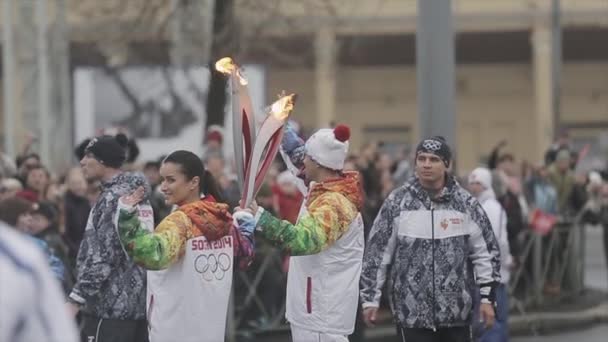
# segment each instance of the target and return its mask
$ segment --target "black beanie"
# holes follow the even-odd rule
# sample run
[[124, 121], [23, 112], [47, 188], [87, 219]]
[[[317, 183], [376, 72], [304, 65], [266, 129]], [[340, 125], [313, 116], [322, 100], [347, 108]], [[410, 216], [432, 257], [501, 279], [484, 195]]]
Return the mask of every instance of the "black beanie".
[[436, 136], [422, 140], [419, 144], [416, 149], [416, 156], [421, 153], [429, 153], [434, 154], [441, 158], [446, 166], [448, 168], [451, 161], [451, 151], [444, 137], [440, 136]]
[[85, 149], [85, 154], [91, 154], [101, 163], [108, 167], [115, 168], [120, 168], [126, 160], [126, 151], [128, 139], [124, 134], [118, 134], [114, 136], [105, 135], [94, 138], [90, 141]]
[[32, 213], [33, 214], [39, 214], [45, 217], [52, 223], [54, 223], [58, 216], [58, 213], [56, 209], [52, 203], [44, 201], [34, 204], [34, 209]]
[[86, 153], [86, 149], [91, 140], [90, 138], [86, 138], [86, 139], [76, 146], [74, 150], [74, 154], [78, 161], [82, 160], [84, 157]]

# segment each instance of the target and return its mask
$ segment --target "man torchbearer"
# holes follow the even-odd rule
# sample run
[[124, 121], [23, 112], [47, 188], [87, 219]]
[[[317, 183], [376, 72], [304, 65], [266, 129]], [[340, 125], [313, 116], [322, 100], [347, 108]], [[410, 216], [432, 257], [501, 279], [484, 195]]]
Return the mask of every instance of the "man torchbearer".
[[363, 223], [360, 212], [362, 201], [358, 172], [343, 172], [344, 161], [348, 151], [350, 132], [347, 126], [340, 125], [333, 129], [321, 129], [311, 136], [305, 144], [288, 126], [282, 141], [282, 148], [293, 164], [302, 171], [308, 184], [308, 192], [296, 224], [280, 220], [253, 203], [251, 211], [256, 213], [257, 223], [262, 235], [291, 254], [288, 278], [286, 316], [291, 326], [293, 342], [328, 341], [348, 341], [347, 336], [353, 332], [357, 310], [359, 289], [358, 285], [364, 248]]

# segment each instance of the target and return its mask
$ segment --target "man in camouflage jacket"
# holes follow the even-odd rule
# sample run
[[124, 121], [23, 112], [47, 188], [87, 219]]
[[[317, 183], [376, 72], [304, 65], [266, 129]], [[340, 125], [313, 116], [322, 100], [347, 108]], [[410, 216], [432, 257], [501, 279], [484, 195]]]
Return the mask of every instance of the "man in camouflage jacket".
[[[149, 187], [143, 174], [124, 173], [120, 169], [126, 158], [126, 138], [123, 134], [115, 136], [103, 136], [95, 138], [88, 144], [80, 164], [88, 181], [100, 180], [102, 189], [97, 201], [92, 207], [77, 258], [77, 280], [68, 298], [68, 308], [74, 315], [81, 310], [83, 314], [83, 335], [88, 339], [97, 342], [128, 342], [144, 342], [148, 341], [145, 307], [146, 285], [146, 272], [131, 260], [122, 249], [114, 220], [120, 196], [131, 193], [140, 186], [145, 186], [149, 195]], [[139, 211], [142, 221], [148, 221], [151, 229], [153, 225], [153, 213], [148, 201]]]

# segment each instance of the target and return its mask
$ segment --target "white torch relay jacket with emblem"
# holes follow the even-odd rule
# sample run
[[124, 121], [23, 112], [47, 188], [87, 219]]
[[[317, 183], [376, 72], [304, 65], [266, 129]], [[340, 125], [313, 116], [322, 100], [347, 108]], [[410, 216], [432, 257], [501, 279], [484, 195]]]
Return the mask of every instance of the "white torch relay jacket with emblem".
[[[296, 224], [280, 220], [261, 209], [258, 224], [262, 229], [262, 235], [276, 245], [288, 251], [290, 255], [286, 301], [286, 318], [292, 326], [309, 331], [340, 335], [350, 335], [354, 329], [358, 304], [359, 284], [364, 247], [364, 237], [363, 222], [360, 212], [363, 202], [358, 172], [344, 172], [341, 177], [323, 182], [310, 184]], [[288, 126], [282, 141], [282, 150], [296, 168], [301, 166], [304, 154], [304, 143]]]
[[181, 206], [161, 222], [152, 234], [136, 214], [137, 207], [129, 206], [119, 201], [119, 211], [116, 216], [118, 232], [125, 251], [135, 262], [147, 269], [147, 312], [150, 342], [219, 342], [224, 341], [228, 304], [231, 291], [235, 257], [245, 257], [243, 261], [248, 264], [253, 252], [253, 236], [254, 224], [253, 215], [243, 212], [235, 215], [234, 223], [226, 205], [216, 202], [209, 197], [197, 202]]
[[391, 265], [388, 281], [388, 298], [397, 324], [405, 328], [424, 328], [429, 329], [471, 325], [474, 291], [479, 291], [482, 297], [488, 298], [492, 296], [494, 287], [500, 282], [500, 258], [498, 245], [489, 220], [479, 202], [448, 175], [446, 186], [433, 202], [416, 178], [393, 191], [385, 201], [374, 223], [367, 242], [361, 277], [361, 299], [363, 307], [379, 306], [381, 294], [387, 275], [387, 267]]

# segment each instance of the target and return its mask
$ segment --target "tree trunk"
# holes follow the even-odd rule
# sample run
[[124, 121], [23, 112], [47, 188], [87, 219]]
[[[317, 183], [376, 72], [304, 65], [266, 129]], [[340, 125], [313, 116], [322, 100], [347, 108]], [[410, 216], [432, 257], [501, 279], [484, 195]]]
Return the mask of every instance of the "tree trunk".
[[207, 116], [206, 129], [212, 125], [218, 125], [223, 126], [227, 99], [227, 94], [226, 90], [227, 82], [227, 77], [214, 69], [214, 63], [209, 63], [210, 75], [209, 88], [206, 106]]
[[[224, 75], [216, 71], [214, 65], [215, 61], [220, 58], [222, 53], [225, 53], [225, 47], [231, 44], [223, 39], [220, 41], [214, 39], [211, 49], [211, 60], [209, 64], [210, 73], [209, 86], [206, 108], [207, 114], [206, 129], [212, 125], [218, 125], [223, 126], [225, 113], [226, 103], [228, 99], [226, 91], [227, 79]], [[230, 28], [230, 24], [232, 21], [232, 16], [233, 0], [226, 0], [222, 1], [216, 1], [214, 12], [213, 37], [216, 37]]]

